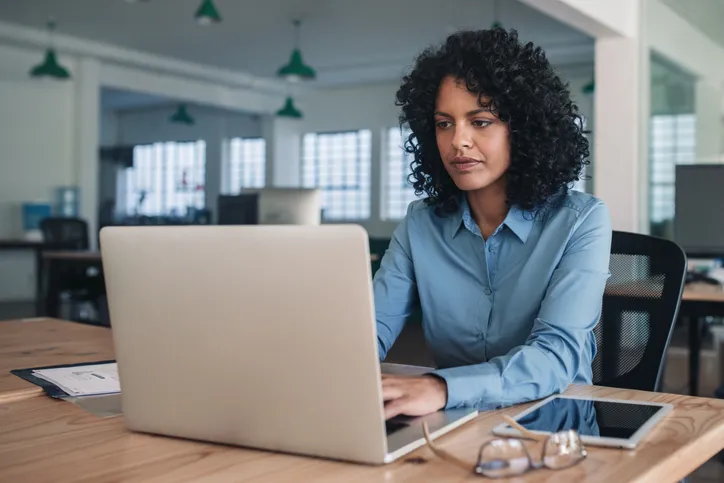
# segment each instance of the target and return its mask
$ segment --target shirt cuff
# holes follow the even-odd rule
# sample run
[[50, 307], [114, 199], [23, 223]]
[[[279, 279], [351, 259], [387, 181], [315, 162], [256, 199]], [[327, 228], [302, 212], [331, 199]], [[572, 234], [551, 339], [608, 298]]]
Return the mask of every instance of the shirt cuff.
[[450, 409], [464, 407], [472, 407], [491, 406], [498, 407], [502, 405], [502, 385], [500, 373], [494, 365], [486, 363], [476, 365], [453, 367], [434, 371], [431, 373], [444, 379], [447, 385], [447, 403], [445, 409]]

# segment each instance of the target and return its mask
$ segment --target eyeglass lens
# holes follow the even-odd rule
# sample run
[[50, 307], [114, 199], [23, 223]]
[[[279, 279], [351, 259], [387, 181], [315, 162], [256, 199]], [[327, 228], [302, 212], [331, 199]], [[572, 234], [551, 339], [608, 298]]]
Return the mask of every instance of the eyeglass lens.
[[476, 467], [476, 472], [485, 476], [495, 478], [513, 476], [524, 473], [531, 467], [531, 460], [526, 448], [521, 441], [514, 439], [496, 439], [484, 444], [480, 451], [478, 463]]
[[574, 465], [586, 457], [587, 453], [582, 443], [578, 434], [574, 431], [563, 431], [551, 435], [546, 441], [543, 451], [543, 456], [542, 461], [543, 465], [551, 469], [562, 469]]

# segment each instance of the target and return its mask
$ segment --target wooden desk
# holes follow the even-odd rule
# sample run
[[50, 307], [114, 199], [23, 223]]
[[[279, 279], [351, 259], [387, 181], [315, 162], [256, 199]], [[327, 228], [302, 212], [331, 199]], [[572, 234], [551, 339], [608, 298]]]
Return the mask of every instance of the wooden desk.
[[0, 404], [4, 401], [36, 396], [43, 393], [40, 388], [10, 373], [10, 370], [59, 364], [65, 364], [113, 359], [114, 353], [110, 329], [52, 319], [27, 319], [12, 321], [0, 321]]
[[685, 286], [682, 296], [682, 301], [724, 303], [724, 287], [700, 283], [693, 283]]
[[43, 258], [47, 260], [78, 260], [96, 262], [102, 262], [101, 252], [97, 251], [43, 251]]
[[[157, 482], [198, 481], [379, 481], [477, 481], [481, 479], [435, 458], [426, 447], [408, 456], [424, 458], [423, 464], [402, 460], [390, 465], [378, 467], [350, 464], [128, 432], [123, 425], [123, 417], [99, 418], [71, 403], [43, 396], [0, 400], [0, 481], [75, 481], [79, 478], [89, 481], [153, 481]], [[724, 448], [724, 401], [720, 400], [587, 386], [573, 386], [566, 392], [576, 395], [669, 402], [676, 408], [635, 451], [627, 451], [589, 447], [589, 457], [579, 465], [563, 471], [537, 470], [510, 481], [518, 483], [551, 481], [560, 482], [677, 482]], [[29, 384], [7, 373], [10, 368], [114, 358], [108, 329], [46, 319], [31, 321], [0, 322], [0, 389], [11, 394], [26, 394]], [[475, 420], [438, 440], [444, 448], [473, 463], [480, 445], [491, 437], [490, 430], [501, 421], [501, 414], [514, 414], [527, 405], [482, 414]]]
[[[248, 481], [271, 482], [294, 481], [381, 481], [388, 482], [431, 481], [435, 482], [480, 481], [480, 479], [436, 458], [426, 447], [393, 464], [377, 467], [337, 462], [128, 432], [124, 427], [122, 416], [101, 419], [70, 403], [39, 397], [0, 405], [0, 481], [74, 481], [81, 477], [86, 481], [143, 481], [166, 482], [191, 481]], [[724, 401], [690, 397], [584, 386], [570, 388], [568, 393], [622, 399], [654, 400], [675, 404], [676, 408], [635, 451], [596, 448], [589, 446], [589, 457], [577, 466], [561, 471], [537, 470], [509, 481], [518, 482], [647, 482], [658, 483], [677, 482], [714, 455], [724, 446]], [[441, 438], [442, 447], [473, 463], [479, 446], [491, 437], [491, 428], [501, 421], [501, 413], [513, 414], [522, 408], [517, 407], [482, 414], [474, 421]], [[409, 457], [424, 458], [423, 464], [406, 461]]]

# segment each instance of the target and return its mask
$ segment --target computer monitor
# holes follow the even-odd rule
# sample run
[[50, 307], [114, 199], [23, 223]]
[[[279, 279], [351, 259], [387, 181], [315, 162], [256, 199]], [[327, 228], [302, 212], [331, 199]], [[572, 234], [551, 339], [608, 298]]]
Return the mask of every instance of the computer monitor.
[[321, 221], [321, 198], [319, 190], [315, 189], [289, 188], [265, 188], [261, 189], [245, 189], [240, 195], [223, 195], [218, 197], [218, 224], [223, 225], [239, 225], [254, 224], [277, 225], [319, 225]]
[[247, 193], [238, 195], [220, 195], [218, 198], [218, 225], [254, 225], [258, 223], [258, 213], [259, 197], [258, 193]]
[[689, 257], [710, 258], [724, 257], [724, 215], [722, 211], [724, 204], [724, 165], [701, 165], [680, 165], [676, 166], [675, 211], [674, 230], [676, 242], [682, 247]]
[[258, 215], [258, 223], [270, 225], [319, 225], [321, 221], [321, 197], [318, 189], [289, 188], [265, 188], [257, 191], [259, 196]]

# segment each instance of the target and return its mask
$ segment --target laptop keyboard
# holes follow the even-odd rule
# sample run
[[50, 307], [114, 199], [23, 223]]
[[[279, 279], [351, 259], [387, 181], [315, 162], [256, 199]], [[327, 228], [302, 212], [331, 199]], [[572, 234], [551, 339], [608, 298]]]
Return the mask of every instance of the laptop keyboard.
[[400, 430], [410, 426], [409, 421], [415, 419], [408, 416], [397, 416], [386, 421], [386, 433], [388, 436]]

